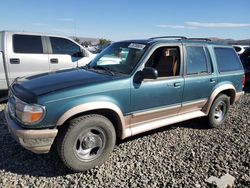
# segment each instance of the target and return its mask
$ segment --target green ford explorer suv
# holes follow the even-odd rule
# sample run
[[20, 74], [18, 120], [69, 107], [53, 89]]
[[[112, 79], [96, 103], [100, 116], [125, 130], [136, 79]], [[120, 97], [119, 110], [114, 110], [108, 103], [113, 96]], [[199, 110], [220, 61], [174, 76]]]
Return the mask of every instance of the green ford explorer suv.
[[[114, 43], [102, 52], [87, 66], [28, 77], [16, 79], [10, 88], [8, 102], [5, 112], [8, 128], [13, 136], [23, 147], [36, 153], [48, 153], [52, 144], [56, 142], [59, 155], [66, 166], [75, 171], [83, 171], [102, 164], [107, 160], [114, 147], [117, 139], [123, 139], [147, 131], [175, 123], [198, 117], [204, 117], [210, 127], [218, 127], [224, 122], [230, 106], [243, 94], [242, 90], [245, 78], [243, 69], [239, 59], [233, 47], [216, 43], [203, 39], [193, 39], [182, 37], [158, 37], [145, 40], [131, 40]], [[126, 55], [121, 56], [122, 51], [126, 51]]]

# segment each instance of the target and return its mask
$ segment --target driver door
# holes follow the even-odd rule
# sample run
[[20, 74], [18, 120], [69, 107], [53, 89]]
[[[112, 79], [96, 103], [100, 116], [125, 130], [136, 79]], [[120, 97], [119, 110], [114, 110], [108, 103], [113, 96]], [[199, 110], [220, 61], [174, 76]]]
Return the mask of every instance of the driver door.
[[[155, 68], [158, 72], [158, 79], [144, 79], [140, 84], [132, 83], [131, 96], [131, 104], [132, 112], [131, 125], [136, 124], [140, 122], [144, 122], [151, 121], [155, 119], [163, 118], [175, 115], [180, 111], [182, 102], [182, 97], [184, 85], [184, 78], [182, 77], [181, 54], [181, 46], [162, 46], [153, 50], [152, 54], [145, 64], [145, 67], [150, 67]], [[173, 64], [178, 63], [177, 68], [172, 75]], [[166, 54], [168, 52], [163, 52], [164, 48], [170, 51]]]

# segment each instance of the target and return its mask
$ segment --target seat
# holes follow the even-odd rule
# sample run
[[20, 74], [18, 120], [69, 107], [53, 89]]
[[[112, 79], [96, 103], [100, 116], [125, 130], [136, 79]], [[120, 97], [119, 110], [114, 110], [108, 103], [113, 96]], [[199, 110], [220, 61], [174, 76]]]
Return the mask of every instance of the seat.
[[173, 56], [173, 65], [172, 69], [173, 73], [173, 76], [175, 76], [179, 75], [179, 69], [177, 61], [177, 57], [175, 56]]
[[158, 77], [166, 77], [175, 76], [177, 67], [176, 64], [174, 67], [174, 56], [161, 56], [160, 60], [158, 62], [155, 67], [157, 69], [158, 73]]
[[175, 76], [179, 75], [179, 69], [180, 67], [178, 57], [179, 57], [178, 52], [178, 50], [174, 48], [159, 48], [161, 49], [157, 49], [149, 59], [146, 64], [146, 67], [151, 67], [155, 68], [158, 72], [158, 77], [168, 77]]

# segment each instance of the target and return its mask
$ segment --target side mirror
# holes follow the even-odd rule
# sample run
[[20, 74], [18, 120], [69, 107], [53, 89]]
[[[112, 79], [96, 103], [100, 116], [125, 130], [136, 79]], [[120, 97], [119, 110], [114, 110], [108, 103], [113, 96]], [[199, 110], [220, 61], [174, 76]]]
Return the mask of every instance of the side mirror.
[[88, 57], [89, 56], [87, 52], [82, 48], [81, 47], [80, 52], [81, 57]]
[[74, 57], [88, 57], [88, 56], [87, 52], [83, 49], [81, 47], [80, 51], [79, 51], [72, 55]]
[[157, 79], [158, 75], [158, 71], [155, 69], [151, 67], [145, 67], [142, 71], [143, 79]]

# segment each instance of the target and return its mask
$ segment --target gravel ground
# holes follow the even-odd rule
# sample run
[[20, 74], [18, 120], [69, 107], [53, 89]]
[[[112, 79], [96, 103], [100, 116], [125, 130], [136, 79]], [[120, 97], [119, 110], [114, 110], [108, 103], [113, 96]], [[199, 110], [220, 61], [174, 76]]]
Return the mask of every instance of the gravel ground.
[[[62, 163], [54, 150], [48, 154], [36, 155], [24, 149], [13, 140], [4, 125], [4, 121], [0, 121], [0, 144], [1, 148], [0, 157], [0, 187], [108, 187], [215, 187], [204, 182], [211, 176], [220, 177], [228, 173], [235, 177], [235, 187], [250, 187], [250, 136], [249, 132], [250, 118], [249, 108], [250, 106], [250, 89], [247, 89], [245, 95], [241, 100], [231, 107], [229, 115], [224, 125], [219, 129], [209, 129], [205, 128], [204, 123], [199, 119], [188, 121], [154, 131], [123, 141], [116, 146], [109, 160], [101, 166], [83, 173], [73, 173], [66, 168]], [[2, 103], [0, 110], [5, 106]]]

